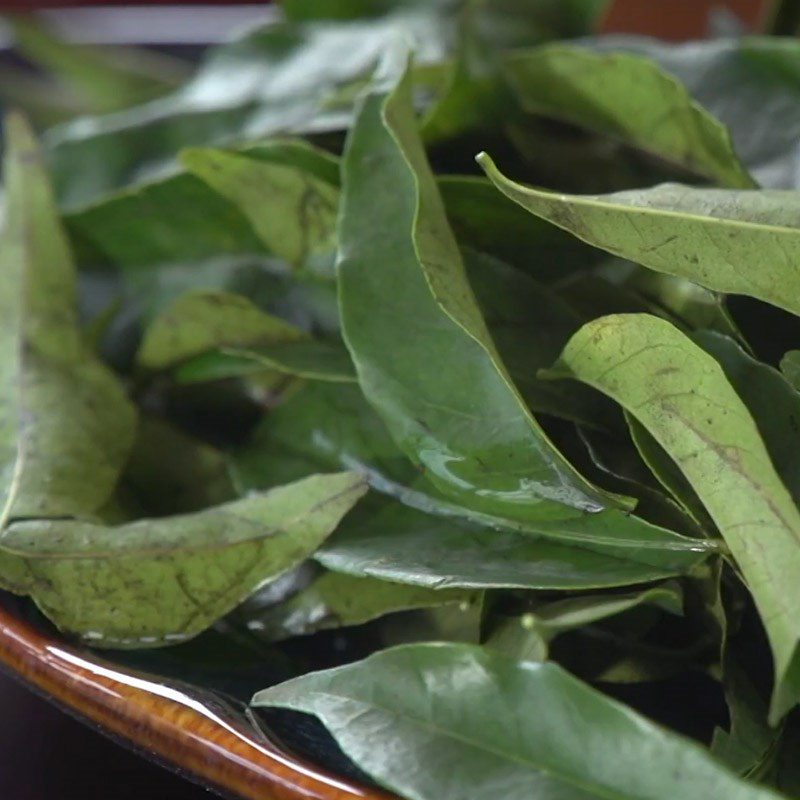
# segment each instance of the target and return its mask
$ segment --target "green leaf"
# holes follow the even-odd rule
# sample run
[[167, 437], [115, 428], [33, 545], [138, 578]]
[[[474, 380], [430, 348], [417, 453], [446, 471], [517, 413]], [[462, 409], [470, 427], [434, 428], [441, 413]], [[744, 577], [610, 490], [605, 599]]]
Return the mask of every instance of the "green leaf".
[[368, 578], [357, 578], [342, 574], [328, 572], [315, 579], [311, 585], [286, 601], [260, 610], [248, 609], [246, 626], [259, 637], [273, 642], [297, 636], [307, 635], [321, 630], [362, 624], [399, 611], [430, 608], [445, 605], [460, 605], [470, 603], [475, 593], [458, 590], [434, 590]]
[[626, 612], [645, 604], [651, 604], [678, 616], [683, 614], [683, 601], [680, 585], [676, 583], [666, 583], [649, 589], [622, 594], [582, 595], [552, 602], [545, 602], [517, 617], [503, 619], [490, 631], [486, 645], [514, 659], [540, 661], [547, 660], [549, 643], [561, 633], [583, 627]]
[[570, 123], [623, 142], [721, 185], [736, 188], [751, 188], [755, 184], [735, 155], [728, 130], [692, 99], [684, 86], [649, 60], [628, 54], [602, 54], [574, 45], [551, 45], [513, 54], [505, 62], [506, 71], [518, 99], [525, 111]]
[[646, 315], [621, 315], [602, 318], [585, 326], [571, 339], [554, 370], [555, 375], [571, 376], [599, 389], [618, 401], [640, 422], [677, 463], [722, 533], [755, 599], [773, 651], [776, 682], [771, 709], [771, 720], [777, 720], [796, 703], [800, 689], [800, 629], [794, 609], [800, 601], [800, 514], [776, 472], [754, 421], [717, 362], [669, 323]]
[[659, 443], [637, 419], [630, 412], [625, 411], [625, 418], [628, 425], [632, 440], [639, 454], [658, 481], [691, 518], [706, 531], [713, 531], [714, 527], [700, 499], [681, 469]]
[[[760, 185], [769, 188], [793, 188], [797, 186], [796, 143], [800, 127], [798, 96], [800, 89], [800, 44], [796, 39], [769, 37], [735, 37], [678, 45], [659, 42], [652, 38], [615, 36], [596, 39], [589, 44], [600, 52], [618, 52], [622, 50], [652, 59], [686, 86], [696, 101], [723, 123], [731, 132], [736, 153]], [[770, 125], [753, 125], [754, 109], [768, 110]]]
[[[329, 570], [434, 588], [519, 588], [549, 590], [580, 590], [631, 585], [685, 573], [708, 556], [701, 548], [669, 548], [669, 542], [647, 541], [636, 524], [626, 531], [615, 528], [605, 542], [593, 542], [590, 535], [568, 537], [569, 532], [557, 527], [548, 535], [536, 537], [502, 522], [459, 517], [455, 512], [448, 516], [395, 503], [366, 508], [359, 511], [315, 557]], [[628, 535], [628, 544], [614, 547], [612, 539], [623, 540]]]
[[518, 586], [529, 588], [584, 588], [625, 585], [686, 573], [710, 554], [708, 543], [683, 537], [627, 515], [594, 517], [534, 524], [490, 517], [444, 501], [395, 446], [383, 424], [354, 386], [311, 383], [266, 416], [249, 443], [232, 454], [232, 471], [237, 489], [243, 494], [324, 469], [354, 469], [362, 472], [375, 491], [389, 495], [384, 499], [374, 497], [345, 522], [328, 550], [320, 551], [319, 558], [331, 570], [426, 586], [448, 585], [465, 587]]
[[571, 335], [581, 325], [582, 318], [554, 292], [527, 275], [487, 255], [464, 249], [462, 254], [469, 281], [500, 358], [525, 402], [532, 411], [600, 427], [614, 427], [614, 421], [596, 393], [571, 387], [566, 391], [557, 384], [537, 379], [537, 370], [551, 364]]
[[55, 208], [51, 190], [33, 134], [20, 116], [12, 115], [6, 121], [5, 188], [5, 219], [0, 248], [0, 393], [0, 495], [2, 523], [16, 518], [77, 517], [89, 515], [109, 500], [133, 441], [136, 414], [117, 379], [88, 350], [79, 331], [76, 308], [76, 279], [70, 251]]
[[479, 800], [498, 797], [520, 800], [534, 796], [581, 800], [590, 798], [707, 800], [712, 797], [746, 800], [777, 798], [771, 791], [743, 782], [707, 755], [699, 745], [665, 730], [570, 676], [557, 665], [521, 662], [469, 645], [430, 644], [400, 647], [378, 653], [361, 662], [297, 678], [259, 693], [253, 699], [253, 706], [289, 708], [313, 714], [325, 724], [347, 756], [383, 787], [414, 800]]
[[385, 421], [396, 441], [441, 490], [469, 506], [518, 518], [548, 518], [627, 505], [627, 501], [591, 486], [555, 449], [521, 400], [499, 359], [466, 277], [464, 267], [415, 127], [408, 74], [391, 89], [377, 87], [364, 98], [348, 140], [343, 165], [343, 205], [340, 220], [339, 294], [343, 334], [354, 361], [363, 393]]
[[177, 642], [198, 634], [238, 604], [260, 585], [293, 567], [313, 553], [366, 490], [362, 478], [352, 473], [313, 476], [298, 482], [192, 514], [133, 522], [115, 527], [59, 520], [23, 521], [12, 524], [0, 538], [1, 551], [23, 559], [29, 574], [29, 589], [37, 604], [61, 629], [78, 635], [94, 646], [139, 648]]
[[699, 189], [673, 184], [664, 184], [653, 188], [602, 195], [564, 195], [522, 186], [504, 177], [485, 153], [477, 158], [498, 189], [532, 213], [570, 231], [585, 242], [641, 264], [649, 269], [690, 280], [714, 291], [748, 295], [800, 315], [800, 280], [791, 255], [800, 251], [800, 228], [796, 227], [798, 196], [795, 192]]
[[314, 269], [321, 258], [323, 265], [336, 248], [335, 229], [339, 193], [338, 188], [292, 165], [253, 158], [251, 154], [239, 154], [216, 149], [187, 149], [180, 154], [180, 161], [187, 170], [201, 179], [240, 209], [270, 253], [280, 257], [293, 266]]
[[309, 340], [298, 340], [267, 345], [255, 345], [247, 348], [237, 347], [227, 347], [195, 357], [179, 366], [174, 373], [174, 379], [180, 383], [190, 383], [234, 377], [244, 377], [269, 371], [305, 379], [352, 383], [356, 382], [354, 369], [346, 349], [338, 343]]
[[800, 351], [794, 350], [786, 353], [781, 360], [780, 365], [780, 369], [786, 379], [796, 390], [800, 390]]
[[122, 477], [122, 485], [133, 494], [149, 516], [190, 513], [234, 499], [235, 494], [227, 466], [227, 460], [219, 450], [195, 439], [156, 417], [143, 415], [137, 430], [137, 437]]
[[[227, 199], [207, 182], [177, 166], [169, 175], [114, 192], [83, 206], [69, 210], [65, 218], [71, 236], [78, 246], [82, 261], [91, 267], [108, 264], [134, 270], [178, 262], [229, 256], [264, 257], [268, 252], [276, 255], [296, 252], [268, 234], [270, 225], [263, 225], [263, 215], [248, 216], [248, 208], [237, 204], [237, 194]], [[199, 150], [187, 151], [189, 160], [199, 160], [201, 166], [218, 156], [263, 175], [281, 178], [292, 184], [307, 180], [321, 187], [338, 183], [338, 161], [300, 140], [276, 139], [234, 151]], [[272, 194], [269, 207], [293, 230], [300, 232], [303, 225], [300, 207], [286, 195]]]
[[800, 454], [796, 445], [800, 424], [800, 396], [781, 373], [749, 355], [731, 339], [714, 332], [700, 331], [692, 336], [693, 340], [718, 361], [730, 383], [747, 407], [755, 422], [775, 468], [783, 483], [789, 491], [796, 504], [800, 503]]
[[287, 323], [260, 310], [248, 299], [227, 292], [196, 291], [181, 296], [152, 322], [146, 331], [137, 355], [138, 364], [146, 370], [164, 370], [207, 352], [228, 345], [257, 345], [263, 342], [293, 342], [305, 338], [304, 332]]
[[[517, 205], [497, 193], [492, 184], [484, 178], [475, 176], [439, 176], [437, 182], [450, 225], [460, 245], [488, 254], [517, 267], [543, 282], [564, 278], [568, 274], [598, 262], [598, 253], [572, 236], [542, 220], [533, 218]], [[535, 259], [530, 256], [534, 250], [540, 255]]]

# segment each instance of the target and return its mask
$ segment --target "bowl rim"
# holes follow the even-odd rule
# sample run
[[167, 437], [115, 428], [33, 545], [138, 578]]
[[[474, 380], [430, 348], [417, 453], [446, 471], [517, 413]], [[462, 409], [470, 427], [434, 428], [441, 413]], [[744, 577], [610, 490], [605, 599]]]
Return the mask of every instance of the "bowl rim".
[[104, 660], [99, 654], [75, 646], [17, 616], [4, 597], [0, 601], [0, 668], [77, 718], [132, 749], [145, 754], [179, 774], [236, 800], [392, 800], [392, 795], [345, 780], [280, 749], [253, 726], [244, 725], [242, 716], [216, 696], [184, 684], [128, 669]]

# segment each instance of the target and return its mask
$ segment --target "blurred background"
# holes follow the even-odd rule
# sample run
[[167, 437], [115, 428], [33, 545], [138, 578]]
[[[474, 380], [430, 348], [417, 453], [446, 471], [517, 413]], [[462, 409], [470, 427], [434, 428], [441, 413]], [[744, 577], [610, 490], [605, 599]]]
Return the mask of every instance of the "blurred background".
[[[43, 126], [80, 113], [104, 113], [149, 100], [184, 82], [207, 45], [228, 39], [236, 31], [280, 13], [279, 7], [266, 3], [194, 3], [190, 5], [140, 3], [110, 4], [98, 0], [0, 3], [0, 12], [7, 21], [0, 23], [0, 104], [21, 103], [40, 117], [36, 120]], [[94, 798], [180, 800], [210, 796], [205, 791], [127, 751], [59, 711], [6, 676], [0, 674], [0, 797], [4, 800], [90, 800]], [[602, 22], [601, 31], [646, 34], [673, 41], [720, 36], [733, 36], [768, 30], [795, 36], [800, 26], [799, 4], [760, 0], [616, 0], [610, 4]], [[82, 47], [95, 46], [96, 70], [71, 58], [72, 49], [52, 46], [58, 40]], [[40, 78], [43, 70], [60, 76], [58, 85]]]

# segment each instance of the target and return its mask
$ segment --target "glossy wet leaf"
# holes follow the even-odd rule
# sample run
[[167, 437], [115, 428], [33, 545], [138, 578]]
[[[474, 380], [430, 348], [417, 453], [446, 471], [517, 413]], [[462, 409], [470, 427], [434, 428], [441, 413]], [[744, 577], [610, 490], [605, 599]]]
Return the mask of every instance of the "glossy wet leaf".
[[424, 469], [435, 485], [463, 503], [521, 518], [567, 516], [579, 509], [594, 512], [626, 503], [590, 485], [560, 455], [523, 404], [497, 354], [466, 277], [464, 267], [414, 124], [408, 76], [371, 91], [362, 102], [348, 141], [343, 163], [343, 205], [340, 224], [339, 291], [343, 332], [365, 396], [382, 417], [401, 448]]
[[362, 478], [352, 473], [311, 476], [305, 480], [191, 514], [141, 520], [114, 527], [69, 520], [33, 520], [14, 523], [3, 533], [0, 548], [24, 561], [28, 574], [28, 588], [37, 603], [62, 630], [74, 633], [97, 647], [145, 647], [180, 641], [202, 632], [264, 582], [295, 566], [314, 552], [366, 490]]
[[7, 118], [4, 166], [5, 193], [4, 224], [0, 246], [0, 374], [0, 491], [3, 522], [24, 517], [79, 517], [91, 514], [106, 502], [113, 490], [133, 440], [136, 414], [117, 379], [87, 348], [79, 331], [76, 307], [76, 278], [68, 244], [59, 220], [37, 145], [24, 119], [16, 115]]
[[361, 471], [376, 493], [385, 494], [349, 518], [333, 543], [333, 549], [319, 556], [332, 569], [357, 575], [375, 575], [389, 580], [426, 585], [446, 584], [481, 587], [505, 580], [529, 588], [572, 588], [623, 585], [684, 573], [710, 555], [707, 545], [625, 515], [604, 515], [601, 521], [588, 518], [533, 524], [492, 517], [447, 502], [422, 478], [389, 437], [385, 427], [354, 386], [318, 383], [308, 385], [265, 417], [249, 443], [232, 454], [232, 471], [238, 490], [244, 494], [323, 469], [352, 469]]
[[644, 151], [720, 185], [738, 188], [750, 188], [755, 185], [735, 155], [728, 130], [690, 97], [686, 87], [649, 60], [628, 54], [596, 53], [578, 46], [550, 45], [530, 51], [513, 54], [505, 61], [505, 69], [519, 102], [526, 111], [570, 123], [607, 136]]
[[318, 577], [312, 584], [284, 602], [262, 610], [248, 613], [247, 628], [268, 641], [277, 641], [326, 629], [359, 625], [392, 613], [439, 606], [468, 604], [475, 593], [459, 590], [439, 590], [394, 583], [368, 578], [357, 578], [343, 574], [328, 572]]
[[685, 573], [708, 557], [702, 550], [657, 548], [648, 551], [647, 542], [615, 549], [608, 541], [605, 546], [587, 541], [561, 541], [556, 528], [551, 536], [536, 537], [496, 522], [494, 526], [458, 516], [436, 515], [396, 503], [366, 506], [351, 518], [328, 544], [317, 553], [316, 559], [328, 569], [349, 574], [436, 588], [521, 588], [551, 590], [576, 590], [629, 585]]
[[701, 189], [675, 184], [665, 184], [648, 189], [627, 191], [604, 195], [564, 195], [523, 186], [504, 177], [486, 154], [478, 156], [481, 164], [500, 190], [535, 215], [548, 220], [590, 244], [659, 272], [691, 280], [711, 290], [754, 297], [800, 315], [800, 279], [794, 267], [793, 254], [800, 252], [800, 230], [797, 226], [798, 196], [792, 192]]
[[797, 659], [800, 634], [793, 609], [800, 580], [800, 514], [776, 471], [754, 420], [717, 362], [666, 321], [646, 315], [621, 315], [602, 318], [585, 326], [571, 339], [552, 374], [572, 376], [601, 390], [621, 403], [651, 434], [680, 467], [724, 537], [750, 589], [766, 627], [775, 660], [776, 685], [771, 706], [771, 719], [778, 720], [796, 703], [800, 689], [800, 664]]
[[[417, 800], [506, 797], [513, 800], [537, 796], [579, 800], [614, 797], [621, 800], [725, 797], [738, 800], [778, 797], [768, 790], [739, 780], [692, 741], [671, 733], [577, 680], [554, 664], [518, 662], [481, 648], [465, 645], [431, 644], [394, 648], [348, 666], [304, 676], [258, 693], [253, 700], [254, 706], [291, 708], [318, 716], [350, 758], [385, 788]], [[505, 715], [514, 715], [515, 725], [505, 724]]]

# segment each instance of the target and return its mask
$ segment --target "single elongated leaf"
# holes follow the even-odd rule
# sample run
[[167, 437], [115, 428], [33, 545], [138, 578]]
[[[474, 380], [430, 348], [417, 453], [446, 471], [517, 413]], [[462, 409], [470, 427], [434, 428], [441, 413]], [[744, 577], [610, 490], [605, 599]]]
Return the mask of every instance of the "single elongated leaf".
[[675, 461], [694, 488], [728, 544], [755, 599], [773, 651], [776, 681], [770, 716], [775, 721], [794, 705], [800, 692], [800, 629], [794, 609], [800, 600], [800, 514], [774, 468], [755, 422], [718, 363], [669, 323], [647, 315], [620, 315], [602, 318], [585, 326], [570, 340], [553, 373], [574, 377], [599, 389], [620, 402], [644, 426]]
[[[666, 544], [631, 538], [626, 545], [614, 547], [613, 539], [624, 538], [624, 532], [615, 528], [604, 543], [593, 541], [591, 535], [561, 538], [562, 529], [554, 528], [546, 535], [537, 537], [496, 521], [493, 526], [486, 521], [435, 514], [395, 503], [361, 509], [315, 556], [329, 570], [436, 588], [521, 588], [551, 590], [580, 590], [630, 585], [686, 573], [709, 555], [700, 548], [669, 549]], [[637, 524], [628, 535], [640, 537]]]
[[513, 54], [505, 61], [505, 68], [518, 99], [526, 111], [568, 122], [617, 139], [721, 185], [737, 188], [751, 188], [755, 184], [736, 157], [728, 130], [696, 102], [691, 97], [684, 86], [649, 60], [629, 54], [600, 54], [574, 45], [551, 45]]
[[561, 633], [586, 626], [626, 612], [645, 604], [651, 604], [677, 615], [683, 614], [682, 591], [677, 583], [668, 583], [648, 589], [624, 594], [583, 595], [552, 602], [545, 602], [517, 617], [501, 619], [493, 625], [487, 640], [488, 646], [510, 657], [521, 660], [546, 661], [549, 643]]
[[462, 590], [437, 590], [329, 572], [320, 576], [308, 587], [286, 601], [259, 611], [248, 610], [246, 626], [261, 638], [277, 641], [326, 629], [359, 625], [395, 612], [443, 606], [469, 604], [476, 593]]
[[283, 707], [314, 714], [326, 725], [346, 754], [370, 776], [388, 789], [415, 800], [453, 800], [467, 796], [476, 800], [501, 796], [514, 800], [536, 796], [579, 800], [616, 798], [622, 800], [725, 797], [735, 800], [778, 798], [771, 791], [741, 781], [692, 742], [667, 731], [585, 685], [554, 664], [518, 662], [480, 648], [466, 645], [432, 644], [394, 648], [349, 666], [310, 674], [258, 693], [252, 700], [256, 707]]
[[74, 268], [66, 238], [59, 222], [47, 176], [33, 135], [21, 116], [9, 116], [6, 127], [7, 150], [4, 161], [5, 197], [5, 221], [0, 247], [0, 497], [2, 522], [15, 518], [87, 516], [103, 505], [112, 493], [134, 438], [135, 412], [115, 377], [86, 347], [78, 327]]
[[264, 342], [291, 342], [303, 339], [305, 334], [293, 326], [260, 310], [246, 298], [223, 292], [196, 291], [182, 296], [154, 320], [146, 332], [137, 356], [140, 366], [149, 370], [163, 370], [225, 345], [246, 345]]
[[24, 561], [28, 574], [28, 589], [40, 607], [61, 629], [77, 634], [96, 647], [145, 647], [180, 641], [200, 633], [268, 579], [274, 578], [311, 555], [365, 491], [364, 481], [354, 473], [312, 476], [302, 481], [196, 513], [155, 520], [142, 520], [115, 527], [68, 521], [25, 521], [12, 524], [1, 536], [0, 548]]
[[688, 279], [715, 291], [751, 296], [800, 315], [800, 280], [792, 255], [800, 252], [800, 230], [797, 226], [798, 194], [779, 190], [756, 192], [691, 188], [675, 184], [665, 184], [649, 189], [621, 192], [605, 195], [563, 195], [523, 186], [504, 177], [485, 153], [477, 158], [499, 189], [532, 213], [568, 230], [588, 243], [657, 271]]
[[365, 97], [348, 140], [343, 165], [343, 205], [340, 226], [339, 290], [343, 332], [366, 397], [383, 418], [397, 442], [441, 490], [469, 505], [515, 517], [553, 517], [626, 505], [626, 501], [591, 486], [555, 449], [522, 402], [496, 352], [464, 272], [464, 267], [416, 130], [406, 72], [401, 80], [377, 88]]
[[254, 346], [246, 348], [227, 347], [195, 357], [175, 369], [174, 377], [180, 384], [234, 377], [244, 377], [269, 371], [273, 371], [300, 378], [350, 383], [357, 382], [353, 366], [346, 350], [338, 343], [308, 340]]

